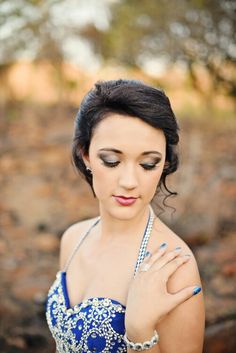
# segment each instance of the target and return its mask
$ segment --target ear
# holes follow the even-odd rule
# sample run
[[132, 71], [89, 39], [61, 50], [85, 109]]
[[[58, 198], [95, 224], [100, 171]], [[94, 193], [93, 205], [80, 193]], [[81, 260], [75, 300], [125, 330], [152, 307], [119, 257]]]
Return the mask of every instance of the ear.
[[81, 153], [81, 156], [86, 167], [90, 168], [90, 159], [88, 154]]

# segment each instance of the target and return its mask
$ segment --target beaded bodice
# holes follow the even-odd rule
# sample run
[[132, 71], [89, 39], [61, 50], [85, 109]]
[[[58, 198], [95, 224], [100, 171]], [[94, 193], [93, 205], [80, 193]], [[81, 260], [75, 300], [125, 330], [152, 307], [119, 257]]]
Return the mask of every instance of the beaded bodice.
[[[55, 280], [49, 290], [45, 307], [46, 311], [46, 318], [49, 328], [56, 343], [56, 348], [58, 353], [70, 353], [77, 352], [86, 353], [90, 352], [113, 353], [128, 352], [123, 338], [125, 331], [125, 305], [111, 298], [103, 297], [95, 297], [89, 298], [72, 307], [71, 307], [67, 288], [66, 271], [75, 253], [92, 228], [99, 222], [99, 217], [94, 224], [90, 228], [76, 247], [71, 256], [64, 271], [58, 271]], [[154, 217], [152, 209], [150, 213], [149, 217], [140, 247], [138, 256], [135, 267], [134, 277], [138, 269], [144, 258], [149, 237], [151, 232]]]

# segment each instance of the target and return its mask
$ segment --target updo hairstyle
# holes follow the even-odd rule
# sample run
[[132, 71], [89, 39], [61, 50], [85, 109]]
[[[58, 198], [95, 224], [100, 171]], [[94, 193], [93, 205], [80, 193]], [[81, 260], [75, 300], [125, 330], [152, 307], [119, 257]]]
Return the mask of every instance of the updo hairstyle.
[[[172, 110], [169, 99], [162, 89], [158, 89], [143, 83], [144, 82], [136, 80], [118, 79], [120, 80], [98, 81], [95, 85], [95, 87], [86, 94], [82, 101], [74, 123], [74, 133], [72, 145], [72, 163], [76, 169], [88, 183], [92, 190], [94, 197], [96, 197], [93, 188], [92, 174], [87, 170], [81, 155], [88, 155], [90, 143], [95, 129], [98, 123], [107, 117], [110, 113], [114, 113], [138, 118], [155, 128], [163, 130], [166, 140], [166, 157], [165, 166], [156, 190], [155, 197], [161, 190], [166, 197], [163, 201], [163, 205], [171, 207], [165, 204], [166, 198], [172, 195], [178, 194], [169, 190], [166, 185], [166, 177], [177, 170], [179, 163], [178, 154], [176, 148], [179, 141], [178, 129], [180, 130], [174, 113]], [[164, 191], [161, 187], [164, 186]]]

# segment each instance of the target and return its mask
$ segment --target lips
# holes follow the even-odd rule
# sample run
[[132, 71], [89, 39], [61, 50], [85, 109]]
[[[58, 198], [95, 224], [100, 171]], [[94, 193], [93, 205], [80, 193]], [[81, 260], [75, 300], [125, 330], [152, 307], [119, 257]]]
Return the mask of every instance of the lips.
[[122, 198], [127, 200], [131, 199], [135, 199], [138, 197], [128, 197], [121, 195], [113, 195], [116, 197]]
[[129, 206], [133, 204], [134, 204], [137, 199], [136, 197], [127, 197], [122, 195], [121, 197], [121, 195], [119, 196], [113, 195], [115, 199], [120, 205], [125, 206]]

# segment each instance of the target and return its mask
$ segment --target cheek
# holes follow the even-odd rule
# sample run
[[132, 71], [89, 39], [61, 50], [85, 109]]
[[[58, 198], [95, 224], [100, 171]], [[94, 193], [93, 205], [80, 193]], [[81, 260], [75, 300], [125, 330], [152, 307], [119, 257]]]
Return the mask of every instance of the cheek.
[[114, 173], [111, 172], [116, 168], [108, 168], [101, 164], [102, 163], [97, 162], [93, 167], [93, 172], [95, 179], [98, 179], [102, 184], [103, 180], [112, 179], [112, 175], [114, 179]]
[[151, 191], [151, 193], [156, 190], [158, 184], [162, 174], [162, 170], [159, 170], [155, 172], [150, 172], [150, 173], [146, 175], [145, 182], [145, 187], [147, 191], [148, 189], [150, 193]]
[[111, 168], [111, 170], [105, 167], [99, 163], [95, 163], [97, 164], [93, 166], [93, 187], [95, 192], [97, 196], [102, 195], [106, 194], [104, 193], [109, 193], [109, 190], [112, 188], [116, 181], [116, 177], [114, 171], [113, 173]]
[[157, 170], [152, 171], [148, 172], [145, 174], [145, 178], [143, 178], [142, 191], [144, 190], [144, 195], [145, 193], [147, 194], [147, 198], [151, 198], [155, 195], [157, 187], [163, 172], [164, 165], [162, 166], [163, 165], [159, 166]]

